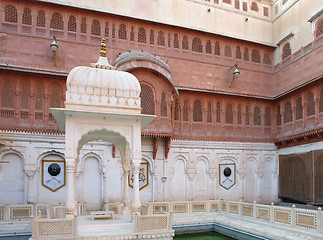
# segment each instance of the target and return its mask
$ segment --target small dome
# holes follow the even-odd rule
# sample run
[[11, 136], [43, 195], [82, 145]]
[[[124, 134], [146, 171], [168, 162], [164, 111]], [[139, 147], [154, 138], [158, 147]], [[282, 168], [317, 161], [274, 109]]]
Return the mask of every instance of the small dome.
[[127, 72], [113, 70], [114, 68], [108, 62], [105, 56], [102, 56], [102, 49], [101, 51], [101, 55], [97, 63], [91, 64], [92, 67], [79, 66], [72, 69], [69, 74], [67, 79], [66, 108], [72, 109], [107, 112], [120, 112], [120, 107], [130, 113], [140, 113], [141, 109], [140, 104], [140, 94], [141, 90], [139, 82], [135, 76]]

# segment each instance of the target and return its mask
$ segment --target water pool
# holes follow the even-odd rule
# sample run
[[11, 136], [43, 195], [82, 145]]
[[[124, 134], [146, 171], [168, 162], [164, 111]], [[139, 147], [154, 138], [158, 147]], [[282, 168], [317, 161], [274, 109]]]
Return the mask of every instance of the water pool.
[[214, 232], [206, 232], [208, 233], [203, 233], [187, 234], [179, 235], [174, 237], [174, 240], [232, 240], [235, 238], [228, 237], [218, 233]]

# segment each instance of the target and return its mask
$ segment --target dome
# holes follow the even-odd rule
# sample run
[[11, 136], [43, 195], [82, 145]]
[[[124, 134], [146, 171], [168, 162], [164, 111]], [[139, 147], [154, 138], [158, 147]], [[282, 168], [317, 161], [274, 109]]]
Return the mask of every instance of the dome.
[[140, 104], [140, 92], [141, 90], [139, 82], [135, 76], [127, 72], [114, 70], [114, 67], [109, 64], [105, 55], [105, 44], [104, 41], [101, 45], [101, 55], [99, 58], [98, 62], [89, 67], [81, 66], [73, 68], [70, 72], [67, 79], [66, 108], [91, 111], [110, 112], [120, 112], [120, 108], [130, 113], [140, 113], [141, 109]]

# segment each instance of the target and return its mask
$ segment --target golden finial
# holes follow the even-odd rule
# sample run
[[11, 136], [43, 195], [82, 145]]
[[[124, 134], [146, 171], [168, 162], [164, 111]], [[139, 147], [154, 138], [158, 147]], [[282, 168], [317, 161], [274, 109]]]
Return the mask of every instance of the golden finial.
[[105, 38], [102, 38], [101, 45], [100, 56], [102, 57], [106, 57], [106, 42]]

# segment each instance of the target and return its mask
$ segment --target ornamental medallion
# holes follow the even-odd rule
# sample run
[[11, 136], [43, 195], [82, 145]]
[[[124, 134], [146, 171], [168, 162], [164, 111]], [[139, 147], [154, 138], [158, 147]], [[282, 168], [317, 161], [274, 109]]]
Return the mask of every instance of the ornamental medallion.
[[236, 170], [235, 163], [229, 163], [225, 164], [219, 164], [219, 182], [220, 186], [228, 190], [233, 186], [235, 185], [236, 181]]
[[42, 185], [48, 189], [54, 192], [61, 188], [66, 185], [65, 184], [65, 161], [63, 160], [42, 160]]

